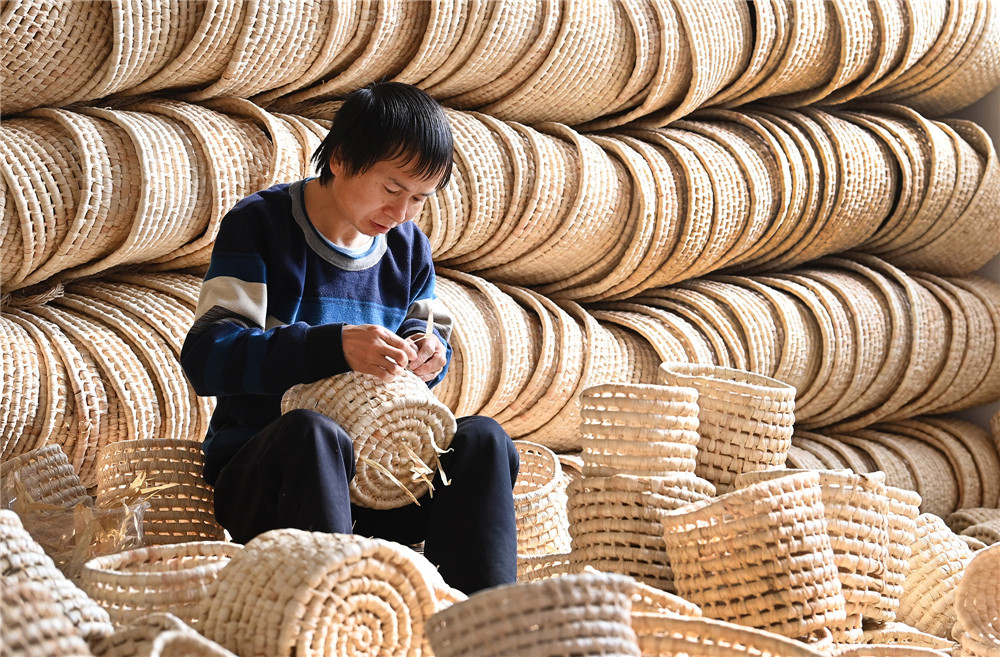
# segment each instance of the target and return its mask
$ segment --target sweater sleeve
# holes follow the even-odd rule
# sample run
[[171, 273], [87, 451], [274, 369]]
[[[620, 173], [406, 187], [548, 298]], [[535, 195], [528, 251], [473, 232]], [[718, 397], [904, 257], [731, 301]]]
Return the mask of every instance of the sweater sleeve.
[[311, 326], [301, 322], [283, 326], [268, 318], [268, 269], [264, 249], [258, 247], [267, 240], [266, 234], [231, 213], [223, 221], [214, 247], [210, 266], [202, 285], [194, 322], [182, 346], [180, 363], [197, 394], [207, 396], [246, 394], [279, 394], [296, 384], [314, 381], [348, 370], [341, 339], [342, 323]]

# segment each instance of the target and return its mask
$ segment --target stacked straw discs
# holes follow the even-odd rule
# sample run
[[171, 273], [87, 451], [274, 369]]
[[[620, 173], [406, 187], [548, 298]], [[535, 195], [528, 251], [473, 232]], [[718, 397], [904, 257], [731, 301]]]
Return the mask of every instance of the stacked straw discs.
[[120, 441], [107, 446], [98, 456], [97, 489], [97, 503], [103, 505], [112, 505], [117, 500], [146, 488], [165, 486], [149, 499], [150, 506], [143, 515], [143, 536], [145, 545], [163, 545], [196, 541], [222, 541], [225, 537], [224, 530], [215, 519], [213, 490], [205, 481], [202, 475], [204, 460], [200, 441], [188, 440], [148, 439]]
[[1000, 582], [996, 576], [1000, 561], [1000, 545], [978, 551], [968, 564], [963, 577], [956, 587], [955, 596], [955, 610], [957, 621], [953, 633], [960, 643], [963, 654], [990, 656], [995, 655], [1000, 651], [1000, 591]]
[[[36, 585], [42, 587], [50, 600], [67, 616], [77, 632], [87, 640], [108, 634], [113, 630], [108, 613], [58, 570], [52, 560], [24, 529], [17, 515], [12, 511], [0, 510], [0, 565], [4, 586]], [[7, 617], [5, 613], [5, 631], [7, 624]]]
[[[405, 506], [431, 490], [431, 481], [438, 470], [438, 455], [448, 449], [456, 430], [455, 416], [427, 388], [425, 383], [412, 373], [405, 372], [388, 382], [382, 382], [373, 376], [351, 372], [308, 384], [300, 384], [288, 390], [282, 398], [282, 413], [297, 409], [310, 409], [330, 417], [353, 439], [358, 470], [350, 484], [351, 502], [370, 508], [383, 509]], [[443, 473], [442, 480], [447, 483], [447, 473]]]
[[555, 454], [544, 446], [526, 441], [514, 441], [521, 461], [513, 492], [519, 558], [540, 555], [564, 554], [569, 551], [569, 532], [567, 514], [567, 478], [563, 475], [561, 465]]
[[433, 654], [439, 657], [455, 657], [474, 654], [483, 657], [517, 655], [528, 657], [563, 654], [587, 656], [640, 656], [630, 622], [631, 599], [634, 585], [631, 578], [612, 574], [591, 572], [561, 576], [529, 583], [504, 585], [484, 591], [437, 613], [427, 622], [427, 634]]
[[819, 474], [800, 473], [750, 485], [705, 502], [695, 503], [669, 513], [662, 519], [666, 546], [678, 594], [697, 604], [706, 616], [768, 630], [791, 637], [804, 637], [828, 627], [841, 625], [846, 621], [845, 605], [823, 510]]
[[690, 387], [697, 390], [698, 426], [699, 439], [696, 454], [697, 464], [695, 472], [724, 491], [728, 490], [739, 473], [782, 468], [790, 445], [794, 418], [795, 389], [779, 381], [749, 372], [714, 366], [667, 362], [660, 367], [660, 380], [664, 385]]
[[[847, 471], [822, 471], [818, 471], [825, 518], [843, 595], [845, 599], [846, 624], [841, 627], [830, 627], [834, 632], [834, 641], [841, 643], [857, 643], [862, 641], [862, 620], [891, 621], [896, 617], [881, 604], [885, 591], [884, 576], [888, 568], [889, 548], [889, 500], [881, 473], [862, 475]], [[798, 471], [770, 471], [741, 474], [735, 482], [738, 487]]]
[[271, 2], [247, 7], [171, 5], [169, 12], [147, 7], [124, 13], [105, 6], [52, 8], [39, 0], [13, 4], [6, 19], [13, 39], [1, 62], [15, 84], [5, 114], [37, 107], [170, 90], [193, 100], [236, 95], [286, 107], [332, 97], [382, 78], [415, 84], [452, 107], [482, 110], [505, 119], [533, 123], [550, 120], [604, 129], [632, 121], [660, 127], [704, 105], [734, 105], [762, 98], [793, 106], [817, 102], [831, 104], [864, 97], [900, 101], [935, 114], [951, 112], [974, 102], [1000, 81], [996, 28], [1000, 18], [990, 5], [928, 8], [914, 1], [873, 6], [862, 3], [801, 7], [783, 3], [734, 8], [726, 2], [625, 4], [609, 2], [558, 5], [501, 3], [469, 8], [450, 3], [432, 7], [396, 2], [349, 6], [338, 12], [322, 3], [293, 12]]
[[92, 559], [85, 564], [80, 577], [81, 588], [93, 599], [106, 609], [116, 625], [126, 625], [148, 614], [161, 612], [170, 613], [190, 625], [197, 626], [208, 589], [219, 573], [242, 548], [238, 545], [215, 541], [190, 541], [178, 544], [160, 545], [121, 552]]
[[[221, 570], [209, 591], [200, 628], [200, 633], [237, 654], [266, 654], [275, 656], [341, 654], [371, 655], [388, 654], [418, 654], [427, 650], [423, 626], [439, 607], [438, 591], [449, 590], [434, 567], [417, 553], [397, 544], [377, 539], [285, 529], [268, 532], [253, 539]], [[451, 590], [451, 598], [464, 596]]]

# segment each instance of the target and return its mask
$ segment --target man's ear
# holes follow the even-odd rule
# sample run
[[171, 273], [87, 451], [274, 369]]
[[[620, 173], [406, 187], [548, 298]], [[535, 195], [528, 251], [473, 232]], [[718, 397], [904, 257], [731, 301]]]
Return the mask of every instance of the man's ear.
[[334, 177], [340, 177], [344, 169], [343, 161], [335, 154], [330, 156], [329, 163], [330, 170]]

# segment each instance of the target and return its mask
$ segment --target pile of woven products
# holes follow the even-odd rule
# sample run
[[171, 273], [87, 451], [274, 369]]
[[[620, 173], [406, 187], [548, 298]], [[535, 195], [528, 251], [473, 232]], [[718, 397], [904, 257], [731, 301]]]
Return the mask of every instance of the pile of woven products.
[[[2, 6], [0, 137], [0, 349], [3, 379], [0, 395], [0, 656], [622, 655], [1000, 657], [1000, 278], [1000, 168], [995, 127], [969, 118], [995, 115], [1000, 68], [1000, 2], [973, 0], [696, 0], [301, 0], [65, 0], [7, 0]], [[275, 184], [304, 178], [345, 92], [381, 79], [415, 84], [443, 104], [455, 138], [453, 176], [414, 219], [434, 251], [437, 296], [455, 318], [448, 375], [432, 390], [410, 373], [388, 384], [354, 372], [290, 389], [282, 411], [309, 408], [333, 417], [354, 439], [357, 467], [351, 502], [380, 510], [408, 505], [448, 479], [440, 464], [463, 415], [490, 415], [514, 439], [521, 465], [514, 492], [519, 582], [467, 596], [447, 584], [417, 547], [358, 536], [274, 529], [240, 546], [216, 521], [201, 448], [216, 401], [196, 395], [178, 363], [222, 218], [242, 197]]]

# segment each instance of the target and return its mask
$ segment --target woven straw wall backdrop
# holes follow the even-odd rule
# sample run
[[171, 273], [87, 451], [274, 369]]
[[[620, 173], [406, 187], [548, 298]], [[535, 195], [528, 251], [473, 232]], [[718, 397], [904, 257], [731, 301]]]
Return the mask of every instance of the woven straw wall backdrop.
[[[868, 655], [1000, 655], [996, 630], [979, 611], [995, 591], [961, 576], [990, 569], [1000, 537], [1000, 413], [990, 433], [950, 414], [1000, 400], [1000, 284], [973, 274], [1000, 251], [1000, 166], [994, 141], [974, 122], [947, 117], [1000, 85], [1000, 3], [971, 0], [840, 0], [836, 2], [697, 0], [472, 1], [8, 0], [0, 8], [5, 43], [0, 47], [0, 293], [0, 461], [57, 508], [112, 495], [143, 470], [177, 485], [154, 500], [146, 525], [157, 552], [129, 552], [92, 565], [108, 592], [130, 577], [173, 587], [156, 615], [135, 617], [164, 591], [121, 601], [115, 633], [104, 610], [66, 580], [11, 513], [0, 511], [4, 609], [19, 647], [41, 626], [42, 653], [104, 654], [317, 654], [343, 647], [357, 653], [498, 650], [546, 627], [550, 644], [575, 654], [767, 653], [817, 656], [863, 642]], [[454, 180], [417, 217], [438, 262], [438, 295], [457, 318], [449, 376], [432, 391], [406, 392], [422, 422], [442, 430], [412, 448], [401, 478], [429, 477], [452, 415], [493, 415], [516, 440], [524, 468], [516, 490], [520, 578], [533, 581], [572, 574], [537, 589], [514, 587], [434, 615], [464, 598], [410, 551], [386, 542], [279, 531], [240, 551], [223, 545], [197, 457], [215, 402], [195, 395], [177, 362], [220, 222], [235, 202], [258, 189], [304, 177], [343, 92], [382, 78], [415, 84], [442, 102], [456, 137]], [[846, 468], [878, 490], [863, 501], [841, 497]], [[213, 561], [208, 578], [193, 583], [183, 560], [195, 554]], [[868, 544], [847, 540], [847, 521], [867, 514]], [[496, 617], [512, 599], [541, 604], [529, 615]], [[374, 495], [408, 496], [372, 468]], [[377, 438], [366, 457], [374, 464], [398, 462]], [[196, 608], [191, 596], [209, 585], [217, 604]], [[568, 597], [550, 606], [539, 590]], [[803, 559], [794, 542], [814, 547]], [[322, 395], [300, 394], [313, 407]]]

